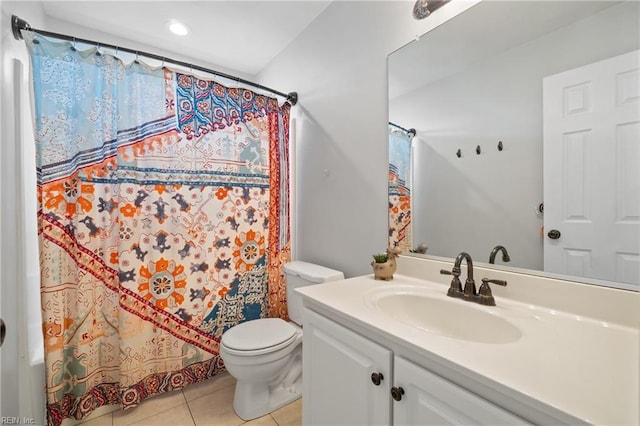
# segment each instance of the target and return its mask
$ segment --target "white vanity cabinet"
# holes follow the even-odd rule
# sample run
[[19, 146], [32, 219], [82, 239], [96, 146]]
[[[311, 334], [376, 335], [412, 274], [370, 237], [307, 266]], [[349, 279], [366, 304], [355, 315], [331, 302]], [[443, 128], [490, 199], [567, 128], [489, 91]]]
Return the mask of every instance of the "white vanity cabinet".
[[522, 425], [529, 424], [520, 418], [462, 388], [419, 366], [400, 357], [394, 357], [393, 396], [402, 398], [393, 404], [393, 425]]
[[[391, 408], [390, 387], [392, 360], [392, 351], [308, 309], [304, 310], [303, 357], [303, 425], [389, 425], [391, 421]], [[377, 386], [372, 380], [372, 374], [378, 374], [375, 379]]]
[[461, 424], [488, 425], [514, 425], [527, 424], [522, 419], [446, 380], [424, 368], [393, 354], [393, 351], [305, 307], [304, 316], [303, 355], [303, 425], [457, 425]]

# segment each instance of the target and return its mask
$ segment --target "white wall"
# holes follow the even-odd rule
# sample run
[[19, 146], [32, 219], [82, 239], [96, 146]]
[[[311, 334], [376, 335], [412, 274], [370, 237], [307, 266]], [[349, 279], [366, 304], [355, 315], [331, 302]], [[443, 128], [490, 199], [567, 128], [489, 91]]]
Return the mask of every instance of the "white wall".
[[388, 241], [387, 194], [388, 159], [387, 140], [387, 55], [475, 2], [457, 1], [446, 6], [427, 19], [418, 22], [410, 16], [414, 1], [362, 2], [335, 1], [315, 21], [258, 76], [263, 84], [299, 92], [300, 102], [292, 113], [295, 119], [298, 150], [297, 161], [297, 223], [294, 231], [297, 259], [317, 263], [343, 271], [347, 277], [371, 273], [371, 255], [385, 250]]
[[[509, 250], [512, 266], [541, 270], [543, 266], [543, 242], [540, 232], [543, 218], [535, 213], [536, 206], [543, 201], [542, 180], [542, 81], [543, 77], [630, 51], [638, 48], [638, 2], [630, 2], [605, 9], [593, 16], [480, 62], [455, 75], [432, 83], [391, 102], [391, 119], [419, 129], [416, 144], [416, 173], [413, 190], [414, 210], [414, 243], [425, 242], [429, 247], [429, 254], [452, 257], [461, 251], [468, 251], [474, 260], [488, 262], [490, 251], [496, 244], [503, 244]], [[503, 141], [504, 151], [497, 151], [497, 141]], [[482, 155], [475, 154], [476, 145], [481, 145]], [[455, 152], [460, 147], [463, 156], [457, 159]]]

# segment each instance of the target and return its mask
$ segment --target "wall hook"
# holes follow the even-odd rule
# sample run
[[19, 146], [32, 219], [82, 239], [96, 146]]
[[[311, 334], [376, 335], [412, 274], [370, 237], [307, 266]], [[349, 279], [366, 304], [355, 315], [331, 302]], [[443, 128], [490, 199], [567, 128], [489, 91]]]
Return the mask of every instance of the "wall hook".
[[456, 153], [456, 156], [459, 158], [462, 156], [461, 149], [458, 149]]
[[502, 151], [503, 149], [503, 145], [502, 141], [499, 141], [497, 146], [498, 150], [498, 151]]
[[476, 152], [479, 156], [481, 153], [481, 148], [479, 144], [476, 148]]

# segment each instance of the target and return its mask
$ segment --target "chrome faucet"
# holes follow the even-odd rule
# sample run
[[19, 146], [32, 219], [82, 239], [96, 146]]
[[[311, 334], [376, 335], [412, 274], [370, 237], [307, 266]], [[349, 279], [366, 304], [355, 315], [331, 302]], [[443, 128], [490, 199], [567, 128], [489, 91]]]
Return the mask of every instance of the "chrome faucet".
[[494, 264], [495, 262], [495, 258], [498, 252], [502, 251], [502, 261], [505, 262], [509, 262], [510, 258], [506, 248], [505, 247], [501, 245], [496, 245], [492, 250], [490, 254], [489, 264]]
[[[470, 301], [484, 305], [495, 306], [495, 301], [488, 283], [497, 284], [503, 286], [507, 285], [507, 281], [493, 279], [483, 278], [479, 291], [476, 291], [475, 282], [473, 276], [473, 263], [470, 255], [465, 252], [460, 252], [456, 258], [452, 270], [450, 271], [442, 269], [440, 273], [446, 275], [452, 275], [453, 277], [447, 295], [451, 297], [460, 298], [467, 301]], [[464, 259], [467, 265], [467, 276], [463, 290], [459, 277], [461, 273], [461, 264]]]

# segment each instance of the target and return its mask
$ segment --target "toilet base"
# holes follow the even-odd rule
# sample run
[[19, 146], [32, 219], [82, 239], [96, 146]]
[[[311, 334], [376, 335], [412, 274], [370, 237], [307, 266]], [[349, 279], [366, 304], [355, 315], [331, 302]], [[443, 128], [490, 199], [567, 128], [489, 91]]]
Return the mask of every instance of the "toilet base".
[[296, 400], [302, 396], [302, 375], [290, 386], [284, 386], [282, 382], [273, 388], [270, 388], [264, 384], [249, 383], [238, 381], [235, 389], [233, 405], [234, 410], [238, 416], [244, 420], [250, 420], [261, 417], [278, 409]]

